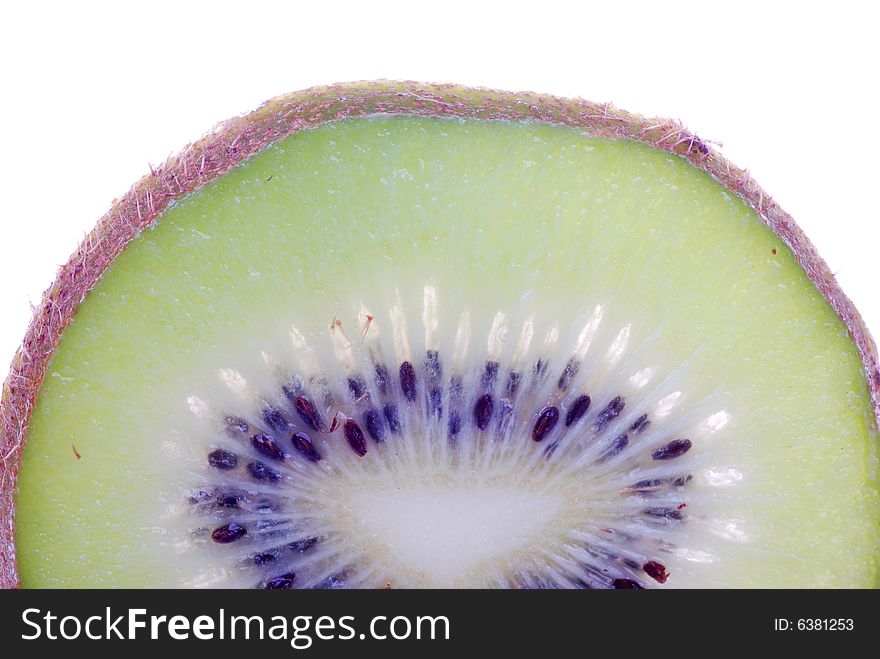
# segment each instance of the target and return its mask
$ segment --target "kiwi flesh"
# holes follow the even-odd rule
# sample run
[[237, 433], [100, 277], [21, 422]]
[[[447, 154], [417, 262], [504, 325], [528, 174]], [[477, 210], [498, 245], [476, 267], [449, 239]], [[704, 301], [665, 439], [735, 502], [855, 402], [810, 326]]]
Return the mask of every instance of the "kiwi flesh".
[[753, 181], [680, 126], [581, 101], [453, 87], [382, 82], [322, 88], [275, 99], [248, 117], [231, 121], [135, 186], [106, 216], [49, 289], [4, 387], [0, 579], [5, 586], [151, 586], [300, 588], [443, 587], [568, 588], [876, 586], [880, 525], [877, 462], [878, 375], [876, 350], [857, 313], [797, 226]]

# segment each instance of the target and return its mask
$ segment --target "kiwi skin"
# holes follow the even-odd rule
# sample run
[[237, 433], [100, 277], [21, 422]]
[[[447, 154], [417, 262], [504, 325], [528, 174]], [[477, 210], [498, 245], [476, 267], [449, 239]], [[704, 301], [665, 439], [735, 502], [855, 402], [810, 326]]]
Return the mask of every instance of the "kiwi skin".
[[717, 180], [726, 189], [742, 198], [790, 249], [809, 278], [845, 324], [862, 357], [875, 414], [875, 433], [880, 422], [880, 362], [876, 346], [857, 310], [838, 285], [830, 269], [792, 218], [743, 170], [735, 166], [673, 119], [650, 119], [603, 104], [525, 92], [514, 93], [455, 85], [388, 81], [368, 81], [317, 87], [271, 99], [247, 116], [231, 118], [138, 181], [126, 194], [115, 202], [58, 273], [32, 318], [23, 342], [13, 360], [0, 398], [0, 425], [2, 429], [0, 476], [0, 588], [19, 588], [14, 529], [16, 481], [26, 439], [29, 420], [48, 365], [64, 329], [88, 293], [125, 245], [153, 223], [174, 201], [211, 182], [272, 143], [300, 131], [345, 118], [378, 114], [457, 118], [490, 121], [530, 121], [570, 127], [591, 136], [636, 141], [679, 156]]

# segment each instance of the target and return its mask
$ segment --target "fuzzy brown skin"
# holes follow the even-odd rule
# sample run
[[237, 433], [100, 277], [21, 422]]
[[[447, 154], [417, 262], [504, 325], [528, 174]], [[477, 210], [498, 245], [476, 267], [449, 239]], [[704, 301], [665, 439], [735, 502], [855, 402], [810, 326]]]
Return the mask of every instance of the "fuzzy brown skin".
[[14, 491], [29, 421], [48, 364], [65, 327], [107, 267], [132, 239], [157, 219], [173, 200], [188, 194], [219, 177], [271, 143], [303, 130], [341, 119], [381, 113], [386, 114], [462, 118], [496, 121], [536, 121], [577, 129], [588, 135], [637, 141], [681, 156], [745, 200], [768, 226], [788, 245], [807, 274], [843, 321], [862, 356], [876, 417], [880, 421], [880, 371], [876, 346], [856, 309], [835, 281], [831, 271], [793, 219], [772, 200], [745, 171], [733, 165], [674, 120], [644, 118], [606, 104], [527, 93], [512, 93], [450, 85], [380, 81], [352, 83], [311, 89], [272, 99], [251, 114], [227, 121], [137, 182], [125, 196], [117, 200], [62, 268], [37, 309], [3, 386], [0, 416], [3, 436], [0, 453], [0, 587], [19, 587], [14, 538]]

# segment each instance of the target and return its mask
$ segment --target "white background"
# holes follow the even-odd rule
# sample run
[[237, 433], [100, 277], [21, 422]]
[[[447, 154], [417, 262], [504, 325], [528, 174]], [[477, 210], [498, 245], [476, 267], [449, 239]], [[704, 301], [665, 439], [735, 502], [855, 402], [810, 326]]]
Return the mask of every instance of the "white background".
[[798, 220], [876, 333], [880, 333], [880, 303], [877, 280], [880, 125], [878, 109], [879, 19], [870, 2], [673, 2], [489, 2], [446, 0], [398, 2], [193, 2], [6, 2], [0, 10], [0, 199], [0, 372], [4, 371], [25, 332], [32, 306], [97, 218], [142, 175], [225, 118], [251, 110], [270, 96], [318, 84], [385, 77], [537, 91], [606, 101], [643, 114], [677, 117], [704, 139], [723, 142], [723, 153], [745, 168]]

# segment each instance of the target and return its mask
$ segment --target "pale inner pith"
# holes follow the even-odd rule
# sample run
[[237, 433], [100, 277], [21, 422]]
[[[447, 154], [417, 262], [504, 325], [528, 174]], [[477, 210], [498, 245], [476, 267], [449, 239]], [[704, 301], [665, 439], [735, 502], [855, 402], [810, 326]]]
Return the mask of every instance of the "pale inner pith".
[[417, 482], [392, 479], [349, 488], [330, 508], [340, 527], [350, 529], [352, 544], [369, 554], [369, 560], [386, 565], [389, 574], [400, 576], [405, 572], [407, 579], [433, 586], [456, 586], [479, 582], [481, 575], [491, 571], [493, 566], [511, 564], [528, 565], [535, 546], [549, 546], [560, 542], [559, 530], [565, 527], [559, 518], [566, 508], [566, 496], [561, 492], [547, 492], [509, 482], [493, 482], [480, 476], [458, 477], [447, 474], [429, 475]]

